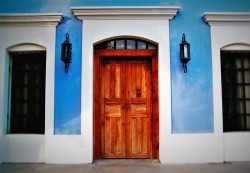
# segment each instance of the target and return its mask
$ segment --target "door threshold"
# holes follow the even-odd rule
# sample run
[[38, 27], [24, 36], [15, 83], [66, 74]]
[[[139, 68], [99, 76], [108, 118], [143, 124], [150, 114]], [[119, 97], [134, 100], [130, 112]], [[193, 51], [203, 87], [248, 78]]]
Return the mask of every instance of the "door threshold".
[[160, 162], [159, 160], [155, 159], [99, 159], [101, 160], [97, 160], [93, 161], [93, 164], [102, 165], [123, 165], [140, 164], [159, 164]]

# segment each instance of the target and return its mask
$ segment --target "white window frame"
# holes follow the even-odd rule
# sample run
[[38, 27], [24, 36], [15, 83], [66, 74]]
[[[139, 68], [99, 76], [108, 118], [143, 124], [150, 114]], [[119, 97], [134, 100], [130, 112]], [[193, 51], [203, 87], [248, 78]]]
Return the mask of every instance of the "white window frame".
[[[24, 53], [37, 52], [41, 52], [45, 53], [45, 64], [46, 62], [46, 48], [39, 45], [33, 44], [19, 44], [21, 45], [16, 45], [13, 47], [8, 48], [8, 55], [10, 59], [9, 63], [10, 69], [8, 76], [9, 75], [8, 95], [8, 102], [7, 127], [7, 133], [5, 134], [16, 134], [10, 132], [12, 128], [11, 125], [11, 117], [12, 119], [11, 111], [12, 107], [11, 105], [12, 99], [12, 95], [13, 89], [12, 91], [13, 71], [13, 59], [17, 59], [20, 57], [17, 57], [13, 58], [11, 54], [12, 53]], [[18, 134], [26, 134], [21, 131], [22, 132], [18, 132]], [[27, 134], [37, 134], [32, 132], [30, 133]], [[45, 85], [45, 83], [41, 83], [40, 86], [41, 84]], [[28, 56], [32, 57], [32, 55], [30, 55]], [[4, 126], [7, 124], [5, 122]], [[6, 131], [5, 127], [4, 130], [5, 131]], [[41, 133], [39, 134], [43, 134], [45, 133]], [[45, 78], [46, 80], [46, 75]], [[44, 117], [45, 119], [45, 114]], [[45, 127], [45, 124], [44, 125]]]
[[224, 161], [243, 161], [250, 160], [250, 140], [250, 132], [229, 132], [223, 133], [223, 123], [222, 100], [221, 73], [220, 54], [220, 50], [250, 50], [250, 12], [205, 12], [203, 15], [204, 20], [210, 25], [211, 29], [211, 36], [212, 58], [212, 63], [213, 85], [213, 94], [214, 116], [214, 121], [215, 133], [222, 134], [223, 142]]
[[[44, 162], [46, 155], [45, 145], [47, 136], [53, 135], [54, 123], [53, 119], [54, 115], [54, 83], [55, 61], [55, 41], [56, 27], [61, 20], [63, 15], [60, 13], [30, 13], [20, 14], [13, 13], [9, 14], [0, 14], [0, 36], [1, 40], [0, 49], [0, 95], [4, 97], [0, 97], [0, 162]], [[7, 128], [8, 100], [9, 68], [10, 59], [9, 52], [28, 51], [35, 51], [38, 50], [46, 50], [46, 78], [45, 109], [45, 135], [17, 134], [7, 134]]]

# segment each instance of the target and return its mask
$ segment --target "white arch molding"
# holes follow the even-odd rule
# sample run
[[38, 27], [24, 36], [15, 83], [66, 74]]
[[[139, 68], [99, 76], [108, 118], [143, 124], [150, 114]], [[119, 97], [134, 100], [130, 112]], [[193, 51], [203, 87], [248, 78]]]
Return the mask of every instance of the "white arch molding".
[[158, 43], [152, 40], [147, 39], [147, 38], [137, 36], [129, 35], [118, 35], [120, 36], [109, 37], [111, 38], [106, 38], [102, 40], [100, 40], [95, 43], [94, 42], [94, 46], [98, 44], [109, 40], [118, 39], [125, 39], [123, 38], [128, 39], [136, 39], [148, 42], [154, 44], [154, 45], [158, 45]]
[[222, 47], [221, 50], [227, 50], [231, 51], [235, 50], [238, 51], [236, 50], [245, 51], [250, 51], [250, 44], [244, 43], [231, 43], [233, 44], [229, 44]]
[[19, 43], [21, 44], [17, 44], [9, 47], [7, 49], [8, 52], [21, 52], [36, 51], [46, 51], [46, 48], [43, 46], [38, 44], [32, 43]]

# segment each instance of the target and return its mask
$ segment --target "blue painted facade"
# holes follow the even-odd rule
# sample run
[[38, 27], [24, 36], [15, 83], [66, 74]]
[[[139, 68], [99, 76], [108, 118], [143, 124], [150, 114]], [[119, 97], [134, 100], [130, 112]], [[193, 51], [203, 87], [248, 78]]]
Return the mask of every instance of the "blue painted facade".
[[[79, 21], [72, 13], [69, 7], [80, 6], [181, 6], [180, 10], [170, 23], [170, 51], [172, 98], [172, 133], [212, 133], [214, 130], [213, 115], [212, 77], [210, 29], [209, 26], [201, 17], [204, 12], [214, 11], [219, 12], [227, 11], [234, 12], [250, 12], [250, 0], [212, 0], [208, 1], [196, 0], [153, 0], [141, 0], [137, 1], [131, 0], [121, 0], [119, 1], [111, 0], [106, 1], [100, 0], [23, 0], [0, 0], [0, 13], [63, 13], [64, 18], [60, 24], [56, 27], [56, 32], [55, 75], [55, 94], [54, 121], [55, 125], [54, 134], [81, 134], [80, 113], [81, 115], [81, 64], [82, 54], [82, 21]], [[71, 42], [73, 46], [72, 51], [72, 63], [67, 74], [64, 71], [64, 65], [60, 59], [61, 44], [65, 39], [65, 33], [69, 33]], [[191, 60], [188, 64], [188, 73], [184, 74], [179, 58], [179, 45], [181, 41], [181, 37], [184, 32], [186, 35], [186, 39], [191, 45]]]

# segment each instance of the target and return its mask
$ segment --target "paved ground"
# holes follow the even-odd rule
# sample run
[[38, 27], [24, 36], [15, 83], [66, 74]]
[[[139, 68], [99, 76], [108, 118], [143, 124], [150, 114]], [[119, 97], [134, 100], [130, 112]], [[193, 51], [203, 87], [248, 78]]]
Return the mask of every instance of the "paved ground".
[[250, 173], [250, 162], [235, 162], [215, 164], [178, 164], [174, 165], [166, 164], [161, 164], [156, 161], [127, 160], [111, 160], [105, 161], [107, 160], [97, 162], [93, 164], [85, 164], [69, 165], [47, 164], [4, 164], [0, 165], [0, 173]]

